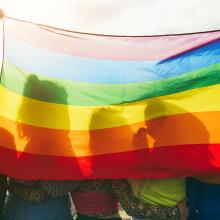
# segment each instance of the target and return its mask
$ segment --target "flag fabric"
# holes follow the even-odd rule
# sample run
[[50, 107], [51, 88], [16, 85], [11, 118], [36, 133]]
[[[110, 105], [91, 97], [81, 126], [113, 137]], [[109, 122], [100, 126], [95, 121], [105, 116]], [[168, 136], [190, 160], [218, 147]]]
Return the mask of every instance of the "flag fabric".
[[220, 35], [220, 31], [188, 34], [151, 36], [112, 36], [81, 33], [68, 31], [9, 19], [4, 20], [4, 51], [0, 90], [0, 172], [17, 178], [32, 179], [78, 179], [111, 178], [158, 178], [212, 174], [220, 174]]

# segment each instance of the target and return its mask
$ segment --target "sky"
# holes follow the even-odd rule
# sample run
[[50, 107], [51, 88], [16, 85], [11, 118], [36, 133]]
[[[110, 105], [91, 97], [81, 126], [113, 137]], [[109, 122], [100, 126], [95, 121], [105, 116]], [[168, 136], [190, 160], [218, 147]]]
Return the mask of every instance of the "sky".
[[204, 31], [220, 29], [220, 18], [219, 14], [220, 0], [0, 0], [0, 4], [3, 8], [8, 16], [22, 19], [39, 23], [67, 29], [85, 32], [106, 34], [125, 35], [142, 35], [169, 34]]

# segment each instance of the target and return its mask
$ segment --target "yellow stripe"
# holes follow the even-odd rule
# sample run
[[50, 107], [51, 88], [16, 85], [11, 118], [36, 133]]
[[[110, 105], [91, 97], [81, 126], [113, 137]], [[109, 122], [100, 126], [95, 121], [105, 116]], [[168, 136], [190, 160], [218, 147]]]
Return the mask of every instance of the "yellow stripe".
[[36, 100], [21, 96], [4, 88], [3, 86], [0, 86], [0, 115], [11, 120], [35, 126], [49, 128], [71, 130], [92, 130], [96, 129], [107, 128], [140, 122], [145, 120], [176, 114], [191, 112], [220, 111], [220, 85], [215, 85], [187, 91], [170, 95], [140, 101], [121, 105], [99, 106], [70, 106], [59, 104], [54, 104]]

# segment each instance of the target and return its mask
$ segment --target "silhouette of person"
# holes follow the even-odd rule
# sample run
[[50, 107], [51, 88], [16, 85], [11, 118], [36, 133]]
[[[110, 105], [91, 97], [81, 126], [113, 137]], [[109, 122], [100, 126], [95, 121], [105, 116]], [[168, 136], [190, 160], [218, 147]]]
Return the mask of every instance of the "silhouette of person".
[[[68, 96], [64, 88], [49, 80], [41, 80], [35, 75], [30, 75], [27, 79], [23, 92], [25, 96], [32, 98], [39, 101], [44, 101], [40, 104], [43, 108], [36, 109], [31, 106], [29, 100], [23, 99], [18, 112], [18, 121], [37, 121], [42, 123], [45, 125], [49, 117], [53, 123], [53, 127], [58, 128], [60, 127], [59, 121], [62, 119], [62, 126], [66, 129], [56, 129], [44, 127], [40, 128], [37, 126], [31, 126], [21, 123], [17, 126], [19, 137], [26, 141], [24, 149], [24, 152], [33, 152], [37, 154], [42, 154], [53, 156], [55, 157], [65, 155], [69, 158], [73, 159], [65, 161], [65, 159], [58, 162], [60, 160], [47, 160], [38, 158], [37, 167], [37, 172], [41, 171], [48, 174], [47, 179], [57, 179], [58, 171], [60, 179], [74, 178], [74, 175], [79, 176], [81, 171], [75, 158], [74, 148], [73, 148], [70, 136], [70, 121], [68, 109]], [[44, 112], [44, 103], [62, 104], [62, 111], [57, 111], [55, 106], [50, 108], [51, 114], [50, 116], [47, 108]], [[21, 153], [20, 160], [25, 159], [27, 155]], [[50, 172], [54, 169], [54, 173]], [[73, 175], [69, 177], [66, 175]]]
[[[196, 149], [194, 153], [190, 154], [191, 150], [186, 155], [186, 151], [193, 147], [193, 143], [200, 145], [209, 143], [209, 133], [204, 123], [194, 114], [190, 113], [176, 105], [170, 103], [159, 98], [155, 98], [148, 101], [144, 114], [146, 120], [145, 127], [140, 128], [139, 131], [134, 139], [134, 144], [145, 143], [146, 147], [146, 163], [141, 172], [151, 173], [150, 177], [159, 177], [162, 172], [165, 177], [173, 177], [165, 179], [151, 179], [153, 178], [130, 180], [130, 183], [138, 199], [142, 201], [145, 204], [149, 204], [153, 203], [160, 206], [178, 208], [179, 210], [177, 216], [170, 217], [169, 219], [186, 219], [187, 213], [187, 209], [182, 201], [186, 198], [186, 191], [185, 178], [181, 178], [181, 176], [191, 175], [200, 171], [196, 165], [198, 163], [202, 160], [204, 164], [210, 164], [213, 156], [207, 147], [204, 149], [206, 157], [205, 158], [201, 158]], [[157, 219], [163, 219], [162, 216], [171, 214], [173, 213], [165, 213], [161, 212], [161, 217], [157, 217]], [[181, 114], [180, 118], [178, 114], [169, 116], [169, 111]], [[173, 178], [176, 176], [180, 176], [179, 178]]]
[[[24, 176], [30, 176], [39, 179], [51, 179], [51, 181], [47, 181], [34, 180], [30, 181], [19, 179], [10, 178], [9, 183], [9, 188], [10, 194], [6, 200], [5, 211], [5, 220], [10, 219], [14, 219], [18, 220], [27, 218], [32, 220], [36, 220], [40, 218], [47, 220], [56, 219], [63, 219], [68, 220], [72, 219], [68, 192], [74, 189], [79, 183], [76, 181], [52, 181], [54, 179], [68, 179], [67, 173], [74, 179], [74, 173], [80, 176], [80, 170], [76, 160], [74, 158], [63, 165], [64, 159], [59, 162], [56, 158], [61, 154], [72, 156], [74, 153], [69, 136], [70, 122], [68, 111], [67, 100], [68, 97], [64, 88], [49, 80], [41, 80], [35, 75], [30, 75], [27, 79], [23, 92], [24, 95], [32, 99], [32, 102], [28, 98], [23, 98], [18, 111], [18, 115], [17, 119], [19, 122], [17, 126], [18, 137], [24, 145], [24, 150], [18, 155], [17, 160], [19, 165], [18, 169], [21, 169], [25, 161], [29, 161], [29, 168], [24, 169]], [[44, 128], [33, 125], [22, 123], [21, 122], [29, 122], [33, 121], [42, 122], [46, 122], [49, 117], [54, 117], [53, 125], [60, 127], [56, 119], [61, 117], [62, 123], [66, 130], [61, 130]], [[48, 109], [38, 107], [53, 103], [57, 103], [57, 100], [63, 104], [62, 113], [58, 112], [55, 108], [51, 107], [51, 115], [48, 115]], [[29, 104], [34, 103], [41, 101], [34, 107]], [[31, 154], [33, 159], [28, 159]], [[68, 169], [68, 173], [67, 171], [63, 169]], [[55, 159], [50, 159], [51, 157]]]

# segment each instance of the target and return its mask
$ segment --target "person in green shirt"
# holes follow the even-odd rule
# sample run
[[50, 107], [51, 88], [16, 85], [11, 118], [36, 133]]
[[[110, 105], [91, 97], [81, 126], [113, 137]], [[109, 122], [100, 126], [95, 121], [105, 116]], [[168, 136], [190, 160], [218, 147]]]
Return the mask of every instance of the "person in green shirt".
[[[152, 220], [168, 219], [171, 220], [187, 220], [187, 209], [185, 204], [186, 192], [186, 185], [185, 178], [171, 178], [169, 179], [147, 179], [133, 180], [129, 180], [129, 182], [135, 195], [138, 200], [144, 204], [149, 204], [153, 205], [152, 208], [163, 207], [173, 207], [173, 213], [160, 212], [160, 219], [158, 219], [158, 216], [153, 217], [145, 219]], [[140, 218], [132, 218], [136, 220]], [[167, 212], [170, 212], [169, 208]]]

